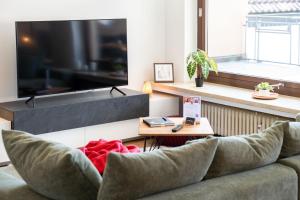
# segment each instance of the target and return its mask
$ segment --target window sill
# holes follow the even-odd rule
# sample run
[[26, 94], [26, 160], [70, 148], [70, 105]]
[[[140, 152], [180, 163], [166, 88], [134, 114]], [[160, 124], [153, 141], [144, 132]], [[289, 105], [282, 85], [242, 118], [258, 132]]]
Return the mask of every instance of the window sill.
[[300, 71], [300, 66], [292, 65], [281, 64], [265, 62], [259, 62], [244, 60], [240, 60], [238, 61], [222, 62], [218, 63], [219, 67], [219, 71], [222, 72], [247, 76], [250, 76], [264, 78], [269, 79], [278, 80], [278, 82], [283, 81], [298, 83], [300, 83], [299, 77]]
[[153, 83], [153, 90], [170, 94], [181, 96], [192, 96], [194, 95], [201, 96], [203, 101], [206, 101], [239, 108], [270, 114], [285, 117], [292, 118], [296, 118], [296, 116], [300, 111], [300, 98], [282, 95], [278, 99], [274, 100], [258, 100], [252, 98], [252, 94], [253, 90], [245, 89], [229, 86], [205, 82], [204, 87], [200, 88], [195, 87], [195, 83]]

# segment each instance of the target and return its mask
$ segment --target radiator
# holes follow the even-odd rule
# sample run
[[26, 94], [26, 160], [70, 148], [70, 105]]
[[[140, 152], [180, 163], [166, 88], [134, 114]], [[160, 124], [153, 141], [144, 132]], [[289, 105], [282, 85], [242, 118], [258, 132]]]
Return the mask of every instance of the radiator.
[[241, 109], [202, 101], [201, 111], [202, 117], [207, 117], [215, 133], [224, 136], [247, 134], [256, 133], [261, 131], [270, 126], [274, 121], [281, 120], [292, 120], [290, 119], [276, 116], [268, 114]]

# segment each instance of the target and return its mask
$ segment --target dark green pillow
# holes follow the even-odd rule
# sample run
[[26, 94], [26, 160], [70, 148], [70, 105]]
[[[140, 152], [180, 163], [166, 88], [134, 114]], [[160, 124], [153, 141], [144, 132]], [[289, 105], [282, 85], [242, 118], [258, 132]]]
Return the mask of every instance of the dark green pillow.
[[283, 143], [281, 152], [280, 157], [289, 157], [298, 154], [300, 154], [300, 122], [290, 122], [283, 128], [285, 129]]
[[102, 179], [97, 170], [93, 165], [80, 150], [70, 148], [58, 143], [45, 141], [26, 133], [18, 131], [2, 131], [3, 139], [6, 150], [11, 161], [19, 173], [29, 186], [35, 191], [49, 198], [57, 200], [95, 200], [101, 183]]
[[217, 144], [217, 139], [203, 139], [194, 143], [174, 148], [168, 148], [151, 152], [136, 154], [128, 154], [110, 153], [108, 157], [108, 162], [104, 171], [103, 182], [98, 195], [98, 200], [131, 200], [162, 191], [171, 189], [183, 186], [201, 181], [205, 175], [213, 159]]
[[248, 170], [260, 167], [274, 162], [278, 159], [281, 149], [283, 141], [284, 129], [283, 123], [287, 122], [281, 122], [273, 125], [265, 130], [261, 133], [249, 135], [237, 136], [223, 137], [219, 138], [219, 142], [218, 145], [213, 162], [212, 163], [205, 178], [212, 178], [234, 173]]

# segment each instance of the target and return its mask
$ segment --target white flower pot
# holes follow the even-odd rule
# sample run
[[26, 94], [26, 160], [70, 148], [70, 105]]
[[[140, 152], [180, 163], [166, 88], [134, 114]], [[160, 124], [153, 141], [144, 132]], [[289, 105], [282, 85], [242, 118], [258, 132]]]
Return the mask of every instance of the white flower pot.
[[270, 96], [270, 94], [271, 94], [269, 90], [259, 90], [258, 93], [259, 96]]

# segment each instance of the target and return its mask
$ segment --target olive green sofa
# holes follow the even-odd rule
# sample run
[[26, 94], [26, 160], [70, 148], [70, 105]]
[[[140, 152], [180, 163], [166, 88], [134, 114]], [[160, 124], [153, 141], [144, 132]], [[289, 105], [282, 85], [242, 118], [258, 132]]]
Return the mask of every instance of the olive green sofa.
[[[139, 199], [148, 200], [201, 200], [296, 200], [300, 200], [300, 195], [299, 191], [300, 187], [300, 154], [296, 155], [290, 156], [283, 159], [279, 159], [275, 162], [254, 169], [241, 171], [237, 173], [232, 173], [227, 175], [223, 175], [215, 178], [208, 178], [197, 183], [158, 193], [147, 196]], [[31, 190], [24, 180], [22, 180], [16, 171], [12, 170], [9, 172], [2, 172], [0, 168], [0, 200], [44, 200], [49, 199]], [[299, 116], [296, 120], [300, 121]]]
[[[256, 169], [243, 172], [206, 180], [199, 183], [168, 191], [142, 198], [140, 199], [147, 200], [217, 200], [275, 200], [295, 200], [300, 199], [298, 196], [298, 184], [299, 180], [297, 175], [300, 171], [300, 156], [296, 156], [279, 161], [282, 164], [276, 163]], [[44, 200], [48, 199], [32, 191], [23, 180], [15, 176], [6, 173], [0, 172], [0, 200]]]

